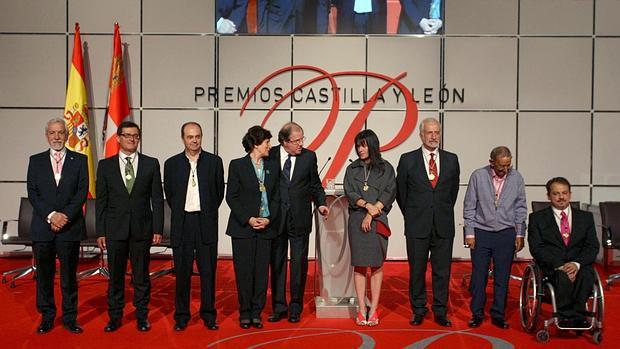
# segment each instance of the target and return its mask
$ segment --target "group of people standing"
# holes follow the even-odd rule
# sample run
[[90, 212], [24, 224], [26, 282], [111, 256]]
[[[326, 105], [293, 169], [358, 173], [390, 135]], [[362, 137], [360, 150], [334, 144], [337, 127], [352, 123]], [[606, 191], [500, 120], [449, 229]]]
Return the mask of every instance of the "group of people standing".
[[[126, 268], [130, 260], [138, 331], [149, 331], [150, 280], [149, 275], [150, 247], [161, 243], [164, 220], [164, 193], [171, 212], [170, 236], [176, 277], [174, 331], [184, 331], [189, 324], [191, 277], [195, 260], [200, 276], [201, 302], [199, 314], [206, 328], [217, 331], [215, 300], [219, 208], [224, 197], [231, 211], [225, 233], [231, 237], [239, 307], [240, 328], [263, 328], [262, 317], [271, 276], [272, 313], [267, 320], [272, 323], [287, 318], [292, 324], [301, 321], [308, 264], [309, 235], [312, 230], [312, 203], [322, 216], [330, 215], [317, 167], [316, 153], [303, 147], [305, 138], [302, 126], [288, 121], [278, 132], [278, 146], [271, 148], [272, 132], [257, 125], [250, 128], [241, 140], [246, 156], [230, 161], [226, 191], [222, 159], [202, 149], [202, 128], [197, 122], [187, 122], [180, 127], [184, 150], [165, 161], [163, 191], [159, 161], [138, 151], [142, 131], [136, 123], [125, 121], [118, 126], [119, 155], [99, 161], [96, 184], [96, 226], [99, 248], [107, 251], [110, 277], [107, 294], [109, 320], [103, 331], [114, 332], [122, 325]], [[458, 195], [460, 170], [457, 156], [439, 148], [442, 127], [437, 119], [427, 117], [419, 125], [421, 148], [401, 155], [396, 171], [381, 155], [379, 137], [370, 129], [359, 132], [354, 139], [357, 158], [347, 166], [343, 187], [349, 202], [348, 236], [359, 310], [354, 321], [359, 325], [379, 325], [379, 301], [390, 228], [387, 216], [396, 200], [404, 217], [409, 269], [409, 297], [413, 314], [410, 324], [421, 325], [428, 311], [425, 278], [428, 256], [432, 266], [433, 313], [435, 323], [449, 328], [448, 295], [453, 242], [455, 233], [454, 206]], [[53, 287], [56, 255], [60, 259], [63, 325], [72, 334], [84, 331], [77, 321], [77, 266], [80, 241], [86, 237], [83, 210], [88, 191], [87, 157], [66, 149], [67, 129], [63, 119], [51, 119], [44, 130], [51, 149], [30, 157], [27, 182], [28, 195], [33, 207], [31, 232], [37, 268], [37, 309], [43, 316], [38, 333], [50, 332], [56, 315]], [[499, 146], [491, 152], [490, 164], [472, 173], [465, 198], [464, 212], [466, 241], [472, 249], [471, 327], [479, 327], [483, 320], [489, 264], [492, 258], [494, 267], [494, 301], [490, 312], [493, 325], [508, 328], [504, 315], [508, 280], [514, 252], [523, 249], [526, 213], [523, 177], [511, 167], [512, 155], [507, 147]], [[565, 287], [559, 312], [571, 321], [581, 321], [586, 310], [579, 304], [593, 281], [592, 267], [598, 246], [590, 214], [570, 209], [570, 184], [564, 178], [554, 178], [546, 185], [558, 227], [550, 225], [570, 239], [571, 244], [547, 247], [554, 231], [538, 215], [530, 217], [530, 246], [533, 256]], [[290, 300], [286, 298], [287, 263], [290, 245]], [[370, 304], [366, 304], [368, 276], [370, 280]], [[570, 222], [559, 211], [568, 211]]]

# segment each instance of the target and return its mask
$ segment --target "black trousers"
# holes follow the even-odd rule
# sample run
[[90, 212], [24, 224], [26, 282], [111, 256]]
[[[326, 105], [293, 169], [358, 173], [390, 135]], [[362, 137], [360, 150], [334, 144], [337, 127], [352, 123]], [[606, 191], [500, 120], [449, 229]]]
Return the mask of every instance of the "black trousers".
[[[283, 218], [287, 223], [283, 225], [280, 234], [272, 241], [270, 266], [271, 268], [271, 279], [272, 305], [273, 313], [284, 313], [288, 311], [292, 314], [301, 314], [304, 302], [303, 299], [307, 276], [308, 266], [309, 234], [304, 233], [300, 234], [296, 234], [291, 228], [290, 219], [290, 214], [286, 214]], [[290, 260], [290, 302], [287, 310], [286, 290], [288, 246], [290, 242], [291, 253]]]
[[431, 230], [431, 235], [426, 238], [406, 238], [409, 267], [409, 295], [412, 311], [416, 314], [425, 315], [428, 310], [426, 306], [426, 288], [425, 277], [429, 252], [432, 270], [432, 280], [433, 302], [432, 309], [435, 316], [445, 316], [447, 312], [447, 307], [449, 292], [449, 286], [453, 241], [453, 237], [447, 238], [443, 238], [438, 235], [434, 225]]
[[254, 237], [245, 239], [241, 238], [232, 238], [233, 260], [237, 288], [239, 305], [239, 319], [242, 320], [259, 318], [266, 302], [266, 294], [268, 282], [268, 271], [269, 265], [271, 240]]
[[139, 320], [146, 320], [148, 316], [148, 307], [150, 299], [150, 290], [151, 286], [149, 272], [151, 240], [142, 240], [138, 241], [128, 240], [114, 240], [106, 239], [110, 277], [108, 288], [108, 312], [111, 320], [120, 320], [123, 315], [123, 311], [125, 303], [124, 294], [127, 265], [128, 257], [131, 263], [132, 269], [134, 293], [133, 304], [136, 309], [136, 318]]
[[491, 318], [504, 319], [511, 269], [514, 255], [516, 234], [514, 228], [510, 228], [495, 232], [490, 232], [479, 229], [475, 229], [475, 247], [471, 252], [472, 272], [470, 286], [472, 297], [470, 305], [470, 309], [473, 316], [480, 317], [484, 317], [484, 310], [486, 303], [486, 288], [488, 280], [489, 268], [491, 260], [493, 261], [493, 302], [490, 311]]
[[203, 244], [200, 229], [200, 217], [199, 213], [185, 213], [183, 228], [181, 245], [177, 247], [173, 248], [174, 267], [176, 275], [176, 283], [175, 306], [174, 320], [179, 323], [187, 323], [191, 317], [189, 306], [190, 302], [191, 282], [194, 261], [195, 259], [200, 276], [200, 297], [201, 301], [200, 310], [200, 316], [204, 322], [214, 322], [216, 318], [215, 299], [215, 289], [217, 258], [217, 243], [207, 244]]
[[78, 300], [77, 283], [77, 277], [76, 275], [78, 262], [80, 241], [54, 241], [37, 242], [33, 242], [33, 251], [37, 267], [36, 290], [36, 303], [38, 312], [42, 314], [43, 320], [53, 321], [56, 315], [56, 307], [54, 297], [54, 280], [56, 269], [56, 255], [60, 262], [60, 283], [62, 298], [62, 319], [63, 323], [68, 324], [76, 321], [77, 317], [77, 304]]
[[581, 266], [577, 274], [574, 282], [571, 282], [565, 272], [559, 271], [555, 271], [549, 275], [549, 279], [555, 289], [557, 312], [560, 317], [570, 319], [582, 319], [586, 317], [586, 312], [585, 305], [592, 291], [595, 280], [594, 270], [590, 264], [585, 266]]

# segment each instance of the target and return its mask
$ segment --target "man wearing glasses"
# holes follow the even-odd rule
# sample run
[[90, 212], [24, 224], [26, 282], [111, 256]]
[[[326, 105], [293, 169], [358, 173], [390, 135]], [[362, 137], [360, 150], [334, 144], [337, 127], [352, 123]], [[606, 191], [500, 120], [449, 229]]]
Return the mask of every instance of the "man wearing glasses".
[[486, 300], [486, 290], [490, 261], [493, 260], [494, 297], [490, 312], [492, 324], [506, 330], [509, 326], [505, 319], [505, 311], [510, 274], [514, 253], [519, 251], [524, 247], [525, 225], [527, 211], [524, 182], [520, 173], [511, 168], [512, 155], [508, 147], [498, 146], [491, 151], [489, 165], [474, 171], [471, 175], [464, 201], [463, 211], [465, 232], [465, 242], [471, 250], [472, 271], [471, 282], [472, 299], [470, 305], [472, 317], [468, 324], [472, 328], [478, 327], [483, 323]]
[[[325, 202], [325, 194], [319, 178], [317, 167], [317, 158], [314, 152], [303, 147], [304, 137], [303, 128], [294, 122], [289, 122], [282, 127], [278, 135], [279, 146], [273, 147], [270, 151], [269, 161], [279, 161], [281, 170], [280, 177], [280, 191], [282, 211], [280, 228], [278, 237], [273, 240], [270, 263], [273, 313], [268, 319], [269, 323], [279, 321], [288, 315], [288, 322], [295, 323], [300, 322], [303, 306], [303, 298], [308, 266], [308, 253], [309, 235], [312, 229], [312, 201], [321, 215], [327, 215], [329, 211]], [[287, 248], [290, 241], [291, 252], [290, 274], [290, 302], [287, 308], [286, 292]]]
[[133, 303], [136, 309], [137, 327], [138, 331], [150, 331], [148, 319], [148, 306], [150, 298], [150, 281], [149, 274], [150, 248], [152, 244], [157, 244], [161, 241], [163, 226], [163, 195], [159, 161], [153, 158], [137, 152], [140, 141], [141, 132], [137, 124], [125, 120], [118, 126], [117, 135], [120, 148], [119, 154], [100, 161], [98, 165], [96, 187], [96, 217], [97, 243], [102, 250], [108, 249], [108, 263], [110, 274], [108, 289], [108, 311], [110, 319], [103, 331], [108, 332], [116, 331], [120, 326], [125, 302], [124, 297], [125, 276], [128, 257], [131, 262], [134, 293]]

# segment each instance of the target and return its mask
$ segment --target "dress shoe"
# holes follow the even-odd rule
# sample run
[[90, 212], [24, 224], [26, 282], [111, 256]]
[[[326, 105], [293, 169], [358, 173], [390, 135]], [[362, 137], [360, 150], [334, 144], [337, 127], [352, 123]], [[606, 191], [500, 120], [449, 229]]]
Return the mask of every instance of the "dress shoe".
[[146, 332], [150, 330], [151, 328], [151, 326], [148, 320], [138, 320], [137, 323], [137, 330], [141, 332]]
[[565, 328], [569, 328], [573, 327], [573, 321], [572, 319], [564, 318], [560, 318], [558, 321], [557, 325], [560, 327]]
[[573, 325], [572, 325], [574, 328], [585, 329], [589, 328], [591, 326], [590, 322], [585, 319], [577, 319], [573, 320]]
[[277, 322], [287, 317], [287, 313], [285, 312], [281, 312], [279, 313], [273, 313], [268, 317], [267, 321], [270, 322]]
[[492, 318], [491, 321], [492, 324], [497, 327], [503, 329], [507, 329], [509, 328], [509, 324], [502, 318]]
[[75, 322], [71, 322], [69, 323], [65, 323], [63, 326], [65, 329], [74, 334], [80, 334], [83, 332], [83, 328]]
[[480, 327], [483, 321], [483, 317], [475, 316], [473, 316], [471, 320], [468, 322], [468, 326], [471, 328], [476, 328]]
[[218, 330], [219, 328], [219, 327], [214, 320], [209, 320], [211, 321], [204, 321], [204, 325], [210, 330]]
[[263, 328], [263, 324], [261, 319], [259, 318], [253, 318], [251, 322], [253, 327], [259, 329]]
[[445, 316], [435, 316], [434, 318], [434, 322], [443, 327], [451, 327], [452, 325], [451, 321], [447, 319], [448, 318], [444, 315]]
[[184, 331], [186, 329], [187, 325], [187, 323], [185, 322], [177, 322], [176, 324], [175, 322], [174, 328], [173, 326], [174, 331]]
[[288, 322], [293, 323], [299, 323], [301, 318], [300, 314], [290, 314], [290, 316], [288, 318]]
[[106, 326], [104, 327], [104, 331], [107, 332], [113, 332], [117, 330], [121, 327], [121, 321], [119, 320], [110, 320]]
[[42, 334], [47, 333], [51, 331], [53, 327], [53, 320], [42, 320], [38, 328], [37, 329], [37, 333]]
[[251, 327], [251, 323], [250, 319], [244, 319], [240, 320], [240, 327], [243, 329], [249, 329]]
[[415, 314], [410, 322], [411, 325], [417, 326], [421, 325], [424, 321], [424, 314]]

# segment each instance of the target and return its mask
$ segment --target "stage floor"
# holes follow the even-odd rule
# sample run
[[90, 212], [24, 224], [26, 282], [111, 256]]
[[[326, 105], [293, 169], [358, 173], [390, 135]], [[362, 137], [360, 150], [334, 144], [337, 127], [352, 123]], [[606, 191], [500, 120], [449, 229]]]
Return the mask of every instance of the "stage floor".
[[[519, 281], [511, 281], [507, 318], [511, 327], [507, 330], [500, 330], [487, 321], [478, 329], [468, 329], [469, 311], [469, 296], [461, 281], [462, 274], [470, 272], [470, 262], [457, 262], [453, 264], [450, 295], [450, 317], [454, 325], [447, 330], [433, 323], [431, 313], [422, 326], [414, 327], [408, 324], [411, 314], [408, 298], [408, 267], [406, 262], [386, 262], [380, 309], [381, 324], [376, 327], [357, 327], [351, 319], [316, 319], [313, 301], [313, 275], [314, 263], [310, 264], [310, 273], [307, 284], [305, 309], [300, 324], [290, 324], [286, 320], [273, 324], [266, 321], [271, 309], [269, 300], [263, 315], [264, 329], [242, 330], [238, 324], [237, 302], [232, 260], [218, 261], [217, 289], [218, 331], [210, 331], [205, 328], [196, 313], [199, 307], [199, 288], [197, 280], [193, 281], [191, 310], [194, 316], [185, 332], [173, 332], [174, 292], [174, 276], [168, 275], [152, 282], [151, 308], [150, 319], [153, 328], [148, 334], [136, 331], [134, 308], [131, 304], [132, 292], [126, 291], [127, 304], [122, 328], [113, 333], [104, 333], [103, 329], [108, 319], [106, 309], [106, 280], [99, 276], [80, 282], [78, 321], [86, 331], [80, 335], [73, 335], [63, 329], [59, 317], [52, 332], [44, 335], [35, 334], [41, 316], [36, 312], [34, 284], [32, 277], [17, 281], [16, 288], [9, 288], [8, 284], [0, 286], [0, 297], [3, 307], [0, 313], [0, 338], [3, 348], [257, 348], [409, 348], [565, 348], [569, 346], [577, 348], [617, 348], [620, 342], [620, 332], [615, 329], [620, 320], [620, 283], [605, 293], [606, 308], [603, 341], [599, 346], [592, 344], [590, 335], [577, 336], [572, 333], [552, 334], [551, 341], [545, 345], [537, 343], [532, 335], [524, 332], [519, 325], [518, 298]], [[0, 258], [0, 272], [27, 264], [30, 259], [20, 258]], [[170, 265], [168, 260], [153, 260], [152, 271]], [[80, 271], [95, 265], [95, 260], [86, 260], [80, 264]], [[513, 269], [513, 274], [520, 275], [525, 263], [517, 263]], [[60, 294], [56, 286], [56, 303], [60, 310]], [[427, 273], [427, 287], [430, 291], [430, 269]], [[489, 302], [492, 297], [489, 284]]]

